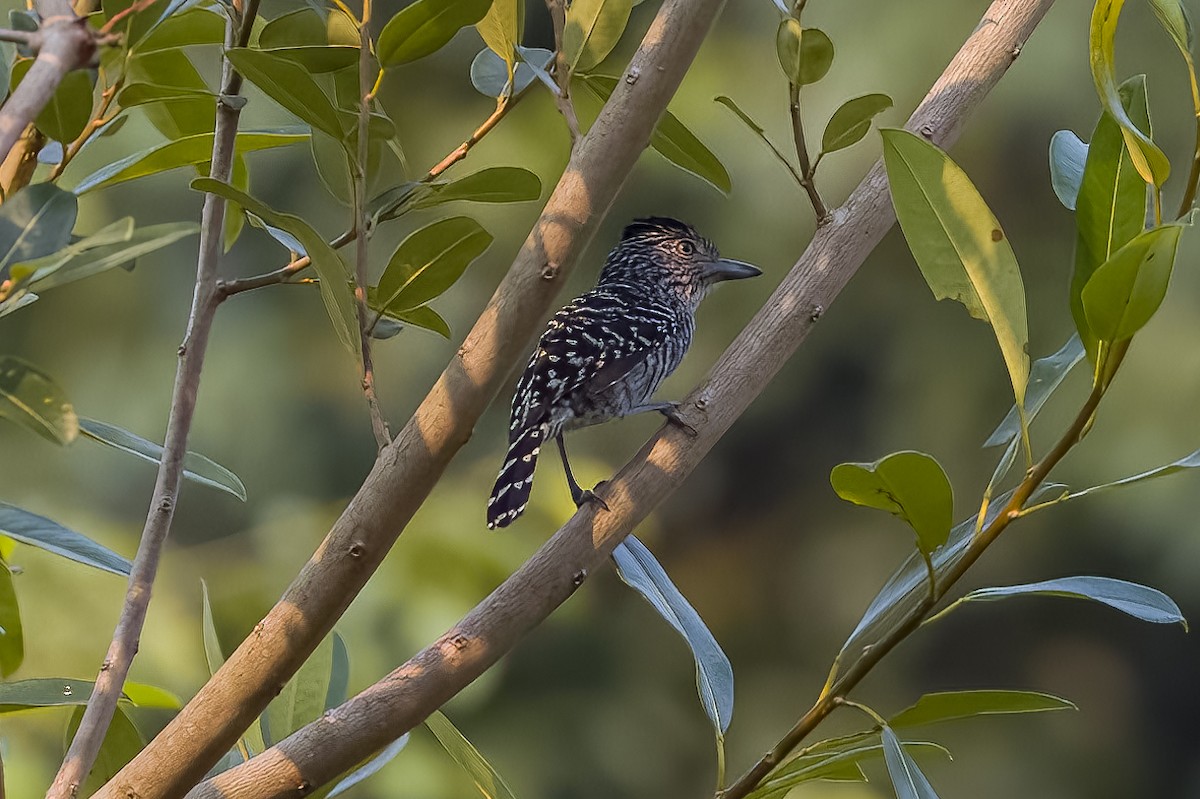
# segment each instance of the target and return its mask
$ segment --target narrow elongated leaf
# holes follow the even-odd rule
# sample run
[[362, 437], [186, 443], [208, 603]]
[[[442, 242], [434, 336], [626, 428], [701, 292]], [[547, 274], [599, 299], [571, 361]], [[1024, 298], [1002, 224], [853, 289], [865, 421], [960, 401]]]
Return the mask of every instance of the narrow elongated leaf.
[[885, 761], [889, 775], [897, 794], [897, 799], [937, 799], [937, 796], [929, 782], [910, 755], [906, 751], [892, 729], [885, 725], [881, 732], [881, 737]]
[[[396, 312], [387, 316], [411, 325], [432, 331], [446, 339], [451, 339], [451, 330], [448, 324], [438, 313], [428, 306], [421, 306], [416, 308]], [[379, 310], [377, 307], [372, 310]]]
[[[86, 437], [152, 463], [160, 463], [163, 450], [161, 446], [116, 426], [93, 419], [84, 418], [79, 420], [80, 430]], [[247, 499], [245, 486], [234, 473], [201, 454], [188, 451], [184, 460], [184, 477], [193, 481], [228, 493], [243, 501]]]
[[0, 501], [0, 533], [21, 543], [36, 547], [98, 569], [122, 576], [128, 576], [131, 568], [130, 561], [84, 536], [49, 519]]
[[515, 799], [515, 795], [499, 774], [483, 757], [478, 751], [456, 728], [442, 712], [436, 711], [426, 719], [425, 724], [452, 759], [466, 771], [486, 799]]
[[[185, 137], [138, 152], [107, 165], [81, 180], [74, 188], [75, 195], [179, 167], [206, 163], [211, 157], [213, 133], [204, 133]], [[245, 131], [238, 134], [235, 143], [235, 153], [244, 153], [298, 143], [308, 139], [308, 132], [300, 129], [281, 129], [273, 131]]]
[[[119, 705], [104, 736], [98, 754], [90, 771], [80, 787], [81, 794], [90, 796], [96, 792], [136, 756], [144, 746], [145, 742], [137, 728], [122, 706]], [[73, 713], [66, 731], [64, 743], [68, 743], [73, 738], [82, 720], [84, 708], [79, 706]]]
[[264, 740], [268, 746], [274, 745], [301, 727], [321, 717], [325, 710], [325, 701], [330, 682], [333, 659], [333, 644], [331, 636], [326, 636], [305, 663], [287, 683], [281, 692], [268, 706], [264, 714]]
[[1122, 487], [1165, 476], [1182, 471], [1200, 467], [1200, 449], [1168, 465], [1163, 466], [1112, 482], [1084, 489], [1070, 494], [1069, 498], [1074, 499], [1113, 488]]
[[842, 499], [855, 504], [887, 511], [909, 524], [916, 534], [919, 549], [928, 555], [947, 542], [953, 519], [953, 490], [941, 465], [928, 454], [912, 451], [904, 451], [891, 454], [873, 463], [842, 463], [832, 470], [830, 480], [835, 491]]
[[129, 108], [152, 103], [186, 102], [195, 99], [215, 99], [215, 94], [206, 90], [167, 86], [144, 82], [128, 84], [118, 95], [118, 104], [123, 108]]
[[726, 107], [768, 148], [798, 184], [800, 183], [800, 176], [786, 156], [776, 148], [766, 135], [765, 129], [746, 113], [730, 98], [726, 96], [717, 96], [714, 101]]
[[[1049, 398], [1070, 372], [1083, 358], [1085, 353], [1082, 341], [1077, 332], [1055, 353], [1035, 361], [1031, 369], [1026, 399], [1026, 417], [1031, 423]], [[1018, 410], [1014, 405], [984, 444], [985, 448], [1007, 444], [1020, 436], [1021, 426]]]
[[338, 254], [323, 237], [299, 217], [275, 211], [253, 197], [230, 186], [210, 178], [197, 178], [190, 183], [193, 189], [218, 194], [237, 203], [269, 224], [287, 231], [300, 240], [312, 261], [313, 266], [320, 277], [319, 289], [327, 311], [339, 339], [357, 360], [360, 356], [360, 345], [357, 308], [349, 283], [349, 270]]
[[325, 700], [325, 710], [330, 710], [346, 701], [349, 679], [349, 653], [343, 637], [335, 630], [331, 635], [332, 648], [331, 657], [330, 677]]
[[[1132, 161], [1118, 123], [1108, 113], [1103, 113], [1092, 135], [1076, 205], [1077, 240], [1070, 291], [1070, 308], [1091, 362], [1095, 364], [1099, 338], [1090, 330], [1082, 304], [1081, 293], [1094, 271], [1145, 227], [1147, 188]], [[1150, 125], [1144, 76], [1138, 75], [1122, 84], [1117, 91], [1129, 116], [1142, 131], [1150, 132]]]
[[432, 54], [448, 43], [461, 28], [481, 22], [490, 7], [493, 0], [416, 0], [391, 18], [380, 33], [377, 45], [379, 62], [384, 69], [411, 62]]
[[377, 773], [400, 753], [407, 744], [410, 737], [410, 733], [406, 733], [382, 750], [365, 764], [335, 784], [326, 796], [330, 798], [337, 796], [371, 776]]
[[1167, 224], [1141, 233], [1115, 253], [1092, 274], [1081, 294], [1081, 301], [1090, 331], [1102, 341], [1120, 341], [1131, 337], [1147, 323], [1157, 311], [1166, 294], [1183, 228], [1181, 224]]
[[434, 223], [416, 231], [404, 239], [393, 254], [381, 278], [376, 293], [376, 305], [393, 313], [418, 307], [443, 293], [460, 278], [468, 266], [489, 247], [493, 237], [475, 221], [467, 217], [452, 217]]
[[50, 376], [24, 360], [11, 356], [0, 356], [0, 416], [23, 426], [53, 443], [64, 445], [74, 440], [79, 430], [77, 415], [72, 405], [61, 388]]
[[344, 132], [342, 122], [329, 98], [305, 68], [290, 59], [271, 54], [265, 51], [247, 48], [233, 48], [226, 51], [227, 56], [236, 69], [276, 102], [294, 115], [314, 128], [339, 139]]
[[21, 665], [24, 655], [24, 642], [22, 624], [12, 574], [7, 563], [0, 557], [0, 676], [7, 678]]
[[5, 714], [33, 709], [66, 706], [85, 705], [90, 697], [94, 684], [90, 681], [65, 678], [39, 678], [0, 683], [0, 714]]
[[1010, 376], [1018, 406], [1023, 407], [1029, 371], [1028, 336], [1024, 288], [1016, 258], [996, 218], [964, 172], [944, 152], [915, 134], [899, 129], [882, 130], [884, 158], [897, 215], [907, 241], [926, 280], [937, 299], [950, 298], [962, 303], [973, 317], [988, 322], [994, 330]]
[[875, 93], [851, 99], [842, 104], [832, 115], [823, 132], [821, 151], [826, 154], [850, 147], [865, 137], [875, 116], [892, 107], [893, 101], [887, 94]]
[[[505, 82], [513, 74], [517, 50], [520, 44], [524, 28], [525, 5], [524, 0], [493, 0], [486, 14], [475, 26], [477, 31], [489, 49], [500, 60]], [[514, 87], [514, 95], [522, 90]], [[474, 63], [472, 64], [472, 74], [474, 83]], [[519, 74], [516, 83], [521, 83]], [[499, 96], [498, 92], [489, 96]]]
[[[651, 137], [650, 146], [677, 166], [699, 177], [724, 193], [729, 193], [732, 187], [728, 172], [714, 154], [676, 117], [668, 111], [663, 116]], [[586, 86], [603, 101], [607, 102], [617, 84], [617, 79], [609, 76], [587, 75], [582, 78]]]
[[[798, 785], [816, 780], [837, 781], [867, 781], [860, 764], [883, 759], [883, 743], [867, 743], [876, 736], [868, 732], [829, 741], [832, 746], [822, 746], [823, 742], [808, 748], [810, 753], [793, 758], [782, 765], [750, 795], [747, 799], [782, 799], [790, 790]], [[950, 752], [936, 743], [920, 741], [903, 741], [902, 746], [907, 750], [924, 754], [938, 754], [949, 758]]]
[[932, 693], [924, 695], [912, 706], [898, 713], [889, 720], [890, 727], [897, 728], [927, 725], [953, 720], [983, 715], [1011, 714], [1078, 709], [1072, 702], [1046, 693], [1017, 690], [966, 690]]
[[[514, 69], [511, 94], [518, 95], [527, 89], [537, 77], [534, 67], [543, 71], [548, 69], [555, 55], [550, 51], [540, 48], [520, 48], [522, 61], [513, 65], [505, 61], [492, 50], [485, 48], [479, 52], [471, 64], [470, 75], [473, 87], [485, 96], [499, 98], [505, 91], [509, 84], [509, 70]], [[494, 11], [503, 0], [497, 0], [492, 7]]]
[[[113, 268], [130, 264], [143, 256], [198, 233], [199, 225], [189, 222], [161, 223], [130, 231], [121, 242], [109, 243], [110, 238], [118, 234], [118, 230], [107, 228], [42, 259], [15, 265], [13, 269], [14, 276], [20, 271], [29, 270], [29, 289], [43, 291], [95, 275]], [[127, 218], [128, 224], [132, 226], [132, 218]]]
[[612, 556], [621, 579], [641, 594], [651, 605], [684, 639], [691, 651], [696, 664], [697, 689], [704, 708], [720, 739], [728, 728], [733, 712], [734, 688], [732, 667], [727, 657], [697, 612], [679, 591], [653, 555], [638, 539], [631, 535], [614, 550]]
[[1105, 109], [1119, 124], [1132, 162], [1145, 182], [1161, 187], [1169, 177], [1170, 165], [1166, 155], [1131, 119], [1121, 101], [1116, 80], [1114, 47], [1116, 31], [1124, 0], [1097, 0], [1092, 13], [1089, 36], [1089, 61], [1096, 90]]
[[68, 244], [77, 214], [77, 199], [69, 192], [65, 192], [50, 182], [27, 186], [8, 198], [0, 207], [0, 279], [7, 277], [7, 269], [11, 264], [37, 258], [56, 251]]
[[[207, 95], [210, 89], [185, 52], [180, 49], [169, 49], [139, 55], [129, 61], [128, 82], [151, 83], [174, 87], [188, 93], [187, 99], [166, 103], [143, 104], [142, 110], [148, 121], [169, 140], [212, 132], [215, 122], [216, 97]], [[117, 120], [125, 119], [128, 115], [120, 115]]]
[[1088, 154], [1088, 146], [1071, 130], [1059, 130], [1052, 136], [1049, 147], [1049, 162], [1052, 188], [1062, 204], [1069, 210], [1075, 210]]
[[531, 171], [518, 167], [489, 167], [448, 183], [434, 184], [430, 193], [419, 199], [412, 205], [414, 209], [427, 208], [453, 201], [464, 201], [494, 203], [526, 202], [538, 199], [542, 188], [540, 179]]
[[1160, 23], [1172, 38], [1178, 48], [1190, 58], [1190, 51], [1193, 40], [1193, 31], [1186, 7], [1181, 0], [1149, 0], [1151, 7]]
[[215, 675], [217, 671], [224, 663], [225, 659], [216, 630], [206, 581], [201, 579], [202, 595], [202, 633], [205, 656], [210, 675]]
[[563, 35], [563, 50], [570, 73], [585, 72], [602, 62], [619, 40], [628, 22], [632, 6], [630, 0], [575, 0], [567, 7]]
[[258, 51], [275, 58], [280, 58], [295, 63], [311, 73], [320, 74], [353, 67], [358, 63], [360, 52], [358, 47], [342, 45], [306, 45], [271, 48]]
[[1187, 630], [1187, 623], [1178, 606], [1171, 598], [1156, 589], [1134, 583], [1112, 578], [1089, 576], [1076, 576], [1026, 584], [978, 589], [967, 594], [954, 604], [975, 601], [991, 601], [1015, 596], [1030, 595], [1057, 596], [1095, 600], [1143, 621], [1158, 623], [1181, 623]]

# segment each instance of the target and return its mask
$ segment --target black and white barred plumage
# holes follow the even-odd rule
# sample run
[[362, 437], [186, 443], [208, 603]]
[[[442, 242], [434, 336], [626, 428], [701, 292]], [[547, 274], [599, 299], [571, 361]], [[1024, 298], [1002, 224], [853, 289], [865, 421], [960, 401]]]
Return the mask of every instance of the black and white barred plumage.
[[580, 489], [568, 467], [562, 432], [653, 409], [673, 417], [674, 404], [650, 399], [661, 382], [678, 366], [692, 341], [697, 307], [716, 282], [761, 274], [754, 266], [721, 258], [716, 247], [689, 226], [672, 218], [641, 218], [625, 228], [618, 246], [611, 251], [596, 287], [572, 301], [553, 315], [518, 383], [512, 405], [508, 452], [487, 505], [488, 528], [506, 527], [524, 511], [530, 495], [535, 465], [543, 444], [557, 440], [573, 499], [579, 504], [593, 495]]

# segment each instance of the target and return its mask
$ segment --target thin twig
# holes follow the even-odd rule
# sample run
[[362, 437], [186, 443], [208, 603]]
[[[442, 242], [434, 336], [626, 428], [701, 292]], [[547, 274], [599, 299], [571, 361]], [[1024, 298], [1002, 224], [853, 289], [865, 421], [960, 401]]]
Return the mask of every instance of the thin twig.
[[127, 18], [137, 14], [146, 9], [158, 0], [136, 0], [136, 1], [120, 11], [112, 17], [100, 28], [100, 32], [104, 34], [110, 33], [117, 24]]
[[819, 194], [815, 182], [815, 166], [810, 163], [803, 126], [800, 95], [801, 89], [799, 83], [789, 83], [789, 109], [791, 117], [794, 140], [800, 166], [800, 183], [807, 193], [819, 226], [829, 219], [829, 211]]
[[9, 42], [19, 44], [36, 52], [41, 47], [42, 41], [42, 37], [40, 31], [21, 31], [9, 29], [0, 29], [0, 41]]
[[113, 84], [102, 91], [100, 104], [93, 112], [92, 117], [76, 139], [64, 151], [62, 160], [52, 169], [49, 179], [52, 181], [57, 179], [66, 167], [95, 133], [109, 121], [105, 116], [112, 103], [124, 82], [123, 73]]
[[366, 193], [369, 167], [369, 123], [371, 106], [378, 83], [370, 76], [371, 56], [371, 39], [369, 27], [372, 13], [372, 0], [363, 0], [360, 26], [359, 98], [360, 102], [357, 133], [357, 157], [354, 172], [354, 222], [356, 242], [356, 263], [354, 292], [357, 304], [362, 365], [362, 388], [367, 401], [373, 430], [377, 445], [381, 450], [391, 442], [391, 435], [381, 410], [376, 391], [371, 349], [371, 327], [367, 299], [368, 273], [368, 214]]
[[502, 97], [498, 100], [496, 109], [492, 113], [466, 140], [428, 171], [426, 175], [421, 179], [420, 183], [429, 183], [433, 181], [449, 168], [466, 157], [469, 152], [483, 137], [489, 133], [516, 103], [521, 95]]
[[[695, 437], [667, 424], [603, 489], [609, 512], [587, 504], [527, 562], [447, 633], [375, 685], [259, 756], [196, 787], [188, 799], [272, 799], [289, 795], [287, 785], [318, 785], [410, 729], [496, 662], [578, 588], [588, 575], [605, 566], [611, 550], [685, 478], [781, 368], [895, 220], [883, 166], [877, 163], [829, 224], [820, 227], [804, 255], [682, 408], [696, 432]], [[151, 744], [129, 770], [141, 766], [137, 783], [118, 775], [113, 791], [99, 794], [102, 799], [118, 799], [124, 790], [148, 799], [164, 795], [149, 777], [153, 763], [186, 762], [197, 754], [194, 744], [183, 740], [217, 719], [240, 712], [249, 719], [259, 706], [238, 707], [249, 700], [243, 680], [263, 678], [261, 664], [272, 661], [266, 641], [323, 635], [326, 627], [314, 621], [318, 609], [305, 594], [339, 578], [328, 570], [373, 553], [365, 541], [374, 493], [400, 487], [377, 471], [367, 482], [368, 495], [356, 497], [335, 532], [279, 607], [288, 609], [286, 617], [272, 613], [264, 623], [267, 631], [246, 641], [239, 652], [240, 668], [230, 666], [221, 701], [215, 689], [196, 711], [186, 708], [169, 728], [171, 746]], [[1054, 0], [996, 0], [986, 13], [995, 23], [978, 27], [909, 122], [939, 144], [949, 145], [964, 120], [1012, 63], [1011, 50], [1023, 43]], [[464, 426], [461, 441], [475, 420], [475, 404], [440, 383], [415, 418], [415, 438], [402, 435], [388, 452], [411, 469], [423, 469], [438, 414], [449, 413]], [[491, 376], [474, 364], [490, 354], [494, 332], [485, 339], [469, 335], [451, 371], [456, 387]], [[510, 309], [515, 299], [504, 293], [484, 312], [482, 324]], [[588, 134], [567, 173], [603, 138]], [[204, 755], [219, 756], [221, 738]], [[663, 48], [678, 38], [664, 34], [659, 40]], [[643, 80], [655, 71], [641, 61]], [[389, 493], [386, 503], [395, 508], [398, 498]], [[546, 214], [558, 211], [553, 197]], [[263, 687], [280, 684], [275, 675]]]
[[[97, 799], [161, 799], [179, 796], [198, 781], [230, 747], [325, 636], [375, 570], [470, 434], [478, 419], [526, 352], [529, 344], [651, 136], [656, 123], [688, 69], [723, 0], [664, 0], [632, 63], [642, 76], [635, 84], [621, 82], [574, 154], [509, 272], [427, 396], [372, 469], [358, 493], [286, 593], [210, 681], [143, 751], [97, 794]], [[540, 586], [521, 601], [542, 595]], [[254, 790], [272, 789], [264, 780]]]
[[[148, 514], [132, 569], [122, 612], [81, 721], [57, 776], [47, 794], [47, 799], [73, 799], [95, 761], [138, 647], [160, 558], [177, 503], [186, 451], [210, 329], [220, 300], [216, 287], [226, 201], [217, 195], [207, 194], [204, 202], [196, 281], [187, 329], [179, 349], [179, 359], [161, 460]], [[239, 94], [242, 79], [227, 61], [223, 65], [223, 91], [216, 112], [210, 175], [226, 182], [231, 173], [235, 139], [241, 104], [224, 100]], [[246, 43], [257, 12], [258, 0], [250, 0], [237, 28], [231, 14], [226, 31], [226, 46]]]
[[554, 75], [558, 90], [554, 100], [567, 125], [573, 149], [581, 136], [578, 120], [570, 94], [571, 69], [567, 61], [563, 46], [566, 13], [565, 0], [546, 0], [546, 4], [551, 17], [555, 40], [555, 49]]

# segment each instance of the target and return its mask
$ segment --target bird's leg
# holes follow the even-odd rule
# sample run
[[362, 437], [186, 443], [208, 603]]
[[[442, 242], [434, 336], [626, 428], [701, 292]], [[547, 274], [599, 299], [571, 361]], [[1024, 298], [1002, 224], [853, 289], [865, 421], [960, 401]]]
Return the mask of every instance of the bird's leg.
[[605, 510], [609, 510], [607, 504], [591, 490], [582, 489], [577, 482], [569, 465], [562, 433], [561, 432], [555, 437], [558, 446], [572, 498], [577, 507], [581, 507], [585, 502], [594, 502]]
[[652, 402], [637, 406], [629, 411], [626, 415], [631, 415], [642, 412], [655, 411], [662, 413], [668, 420], [683, 429], [689, 436], [694, 437], [698, 435], [697, 430], [683, 418], [679, 411], [680, 402], [670, 401], [663, 402]]

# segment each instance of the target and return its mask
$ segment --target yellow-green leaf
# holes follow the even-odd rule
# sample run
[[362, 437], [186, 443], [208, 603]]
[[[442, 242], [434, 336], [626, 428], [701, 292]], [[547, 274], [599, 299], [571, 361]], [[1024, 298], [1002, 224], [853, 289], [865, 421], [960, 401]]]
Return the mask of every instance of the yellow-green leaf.
[[950, 532], [953, 519], [953, 491], [945, 472], [935, 459], [923, 452], [903, 451], [891, 454], [873, 463], [843, 463], [833, 468], [830, 478], [832, 487], [841, 498], [852, 503], [886, 511], [901, 518], [914, 529], [920, 551], [928, 554], [944, 544]]

